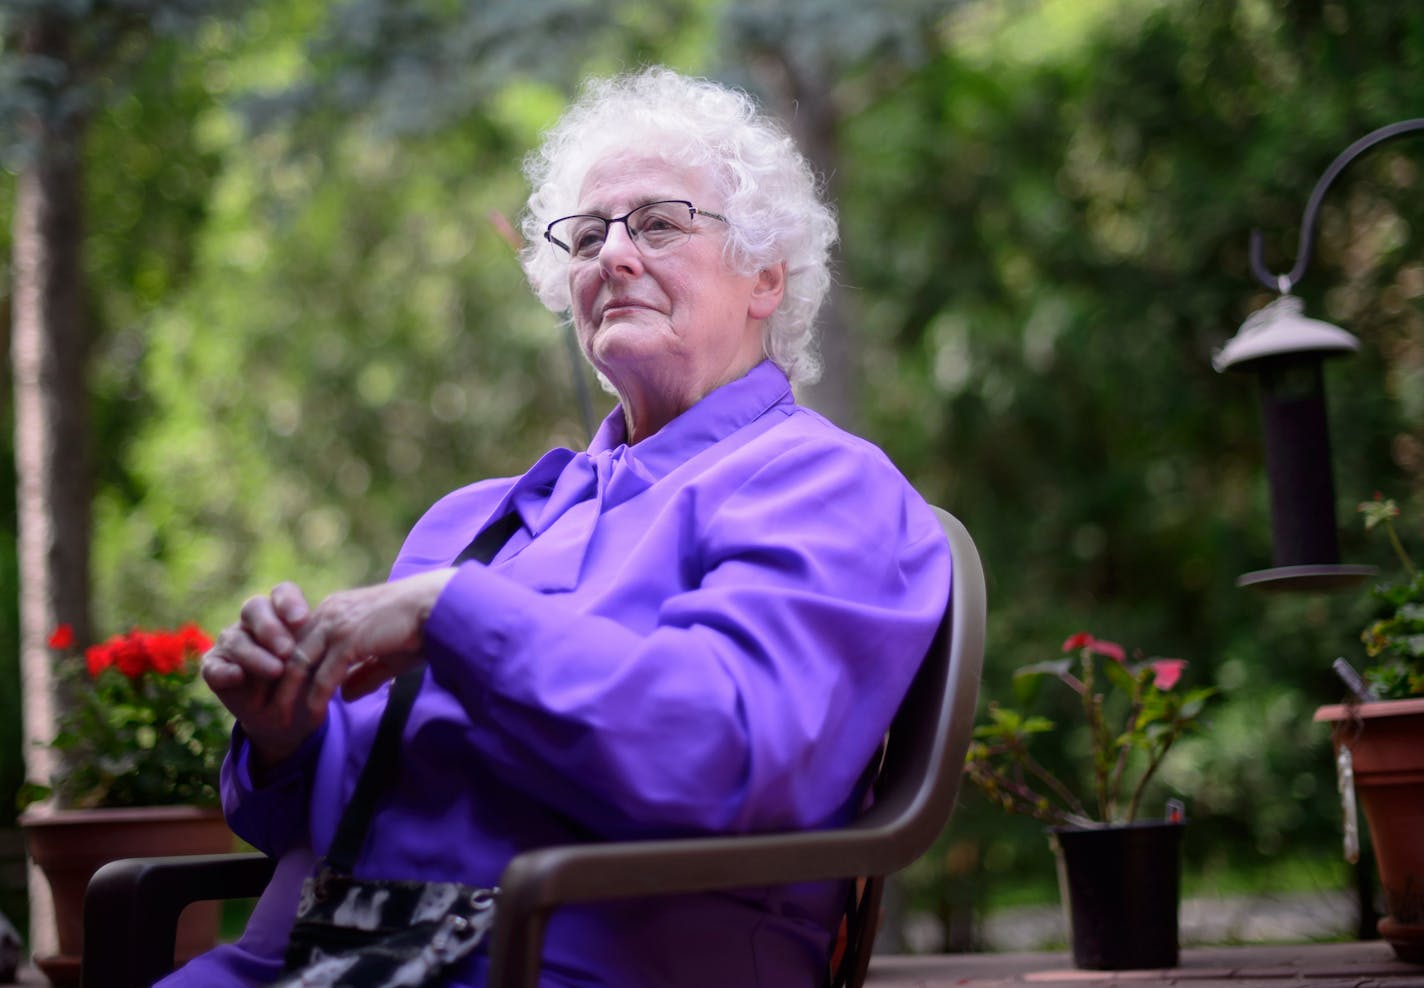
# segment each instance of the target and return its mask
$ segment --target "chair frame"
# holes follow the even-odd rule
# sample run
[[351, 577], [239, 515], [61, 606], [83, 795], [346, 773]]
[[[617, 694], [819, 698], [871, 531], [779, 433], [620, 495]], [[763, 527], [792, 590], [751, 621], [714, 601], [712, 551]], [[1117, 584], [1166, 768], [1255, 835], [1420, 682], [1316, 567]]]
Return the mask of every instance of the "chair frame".
[[[499, 988], [536, 988], [545, 932], [551, 911], [564, 904], [825, 880], [868, 878], [862, 907], [854, 911], [842, 975], [852, 988], [864, 983], [883, 878], [911, 863], [929, 848], [946, 824], [955, 802], [972, 733], [984, 649], [987, 604], [983, 566], [968, 530], [948, 512], [934, 508], [952, 549], [953, 577], [945, 617], [892, 726], [873, 805], [844, 827], [824, 830], [554, 846], [523, 852], [508, 863], [500, 881], [500, 901], [490, 943], [490, 984]], [[272, 874], [275, 862], [257, 854], [128, 859], [103, 866], [91, 882], [85, 902], [84, 985], [123, 988], [148, 986], [172, 967], [176, 920], [184, 905], [201, 899], [251, 897], [260, 893]]]

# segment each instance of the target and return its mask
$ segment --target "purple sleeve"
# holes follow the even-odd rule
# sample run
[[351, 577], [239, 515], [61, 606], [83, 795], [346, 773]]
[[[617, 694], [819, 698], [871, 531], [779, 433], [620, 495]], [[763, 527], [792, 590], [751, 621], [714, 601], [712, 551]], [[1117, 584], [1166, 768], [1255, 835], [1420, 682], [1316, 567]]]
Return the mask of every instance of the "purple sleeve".
[[266, 854], [277, 856], [308, 841], [309, 799], [317, 756], [329, 728], [326, 721], [294, 753], [267, 773], [260, 786], [254, 784], [251, 773], [251, 747], [240, 725], [234, 726], [230, 750], [222, 766], [220, 788], [223, 807], [229, 825], [238, 836]]
[[650, 539], [677, 540], [678, 573], [646, 572], [620, 593], [659, 597], [654, 627], [636, 628], [621, 615], [616, 593], [592, 613], [567, 600], [530, 589], [478, 564], [465, 564], [446, 588], [425, 627], [433, 675], [456, 695], [469, 713], [478, 746], [501, 776], [605, 837], [815, 826], [839, 819], [924, 654], [947, 601], [950, 564], [947, 544], [933, 515], [879, 452], [870, 447], [805, 442], [711, 486], [694, 487], [630, 524], [601, 520], [599, 535], [647, 553]]
[[279, 859], [274, 876], [255, 906], [243, 934], [235, 943], [222, 945], [197, 957], [158, 983], [154, 988], [203, 988], [269, 985], [281, 976], [283, 955], [294, 919], [302, 882], [314, 868], [314, 857], [306, 849], [295, 849]]

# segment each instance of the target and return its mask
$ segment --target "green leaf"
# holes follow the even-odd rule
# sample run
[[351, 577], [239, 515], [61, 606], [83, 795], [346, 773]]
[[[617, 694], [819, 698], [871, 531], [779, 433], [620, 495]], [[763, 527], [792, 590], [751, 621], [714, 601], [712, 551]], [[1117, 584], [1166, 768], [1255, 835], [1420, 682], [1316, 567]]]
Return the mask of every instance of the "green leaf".
[[1049, 674], [1060, 677], [1064, 674], [1070, 672], [1073, 664], [1071, 659], [1063, 659], [1059, 660], [1050, 660], [1023, 666], [1015, 670], [1014, 675], [1015, 679]]
[[50, 786], [29, 781], [25, 781], [19, 788], [17, 794], [17, 808], [22, 811], [29, 806], [51, 798], [54, 794], [54, 789]]

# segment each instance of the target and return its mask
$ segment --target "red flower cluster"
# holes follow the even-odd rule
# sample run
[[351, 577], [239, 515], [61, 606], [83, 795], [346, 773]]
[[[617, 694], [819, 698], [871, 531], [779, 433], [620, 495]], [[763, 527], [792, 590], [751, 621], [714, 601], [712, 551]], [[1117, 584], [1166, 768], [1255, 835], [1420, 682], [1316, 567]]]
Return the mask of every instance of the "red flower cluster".
[[[188, 623], [173, 631], [146, 631], [138, 628], [85, 649], [85, 659], [90, 676], [97, 678], [105, 669], [113, 667], [132, 680], [147, 673], [168, 674], [180, 671], [186, 662], [208, 650], [213, 642], [196, 624]], [[74, 645], [73, 629], [68, 625], [60, 625], [49, 638], [50, 648], [65, 649]]]

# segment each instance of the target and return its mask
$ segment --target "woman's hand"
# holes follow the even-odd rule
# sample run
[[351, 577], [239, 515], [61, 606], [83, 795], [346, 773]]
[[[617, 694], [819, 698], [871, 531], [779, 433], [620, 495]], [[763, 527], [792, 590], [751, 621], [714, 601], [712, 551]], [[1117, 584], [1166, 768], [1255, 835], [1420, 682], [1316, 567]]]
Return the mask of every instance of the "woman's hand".
[[241, 609], [239, 621], [221, 632], [212, 648], [202, 657], [201, 670], [206, 683], [242, 725], [261, 764], [270, 765], [290, 755], [320, 723], [325, 714], [324, 706], [316, 711], [304, 700], [310, 684], [310, 658], [296, 648], [296, 637], [311, 615], [302, 591], [292, 583], [282, 583], [269, 595], [250, 598]]
[[311, 659], [313, 670], [308, 702], [323, 709], [339, 686], [348, 700], [363, 696], [418, 663], [422, 657], [424, 623], [455, 569], [443, 569], [416, 575], [388, 583], [335, 593], [322, 602], [301, 626], [295, 648]]
[[260, 765], [269, 766], [291, 755], [323, 723], [331, 697], [339, 686], [348, 700], [366, 695], [421, 660], [423, 624], [455, 569], [420, 574], [390, 583], [334, 593], [310, 611], [301, 590], [291, 583], [280, 584], [269, 596], [257, 596], [244, 603], [239, 622], [224, 630], [201, 664], [204, 680], [244, 728]]

